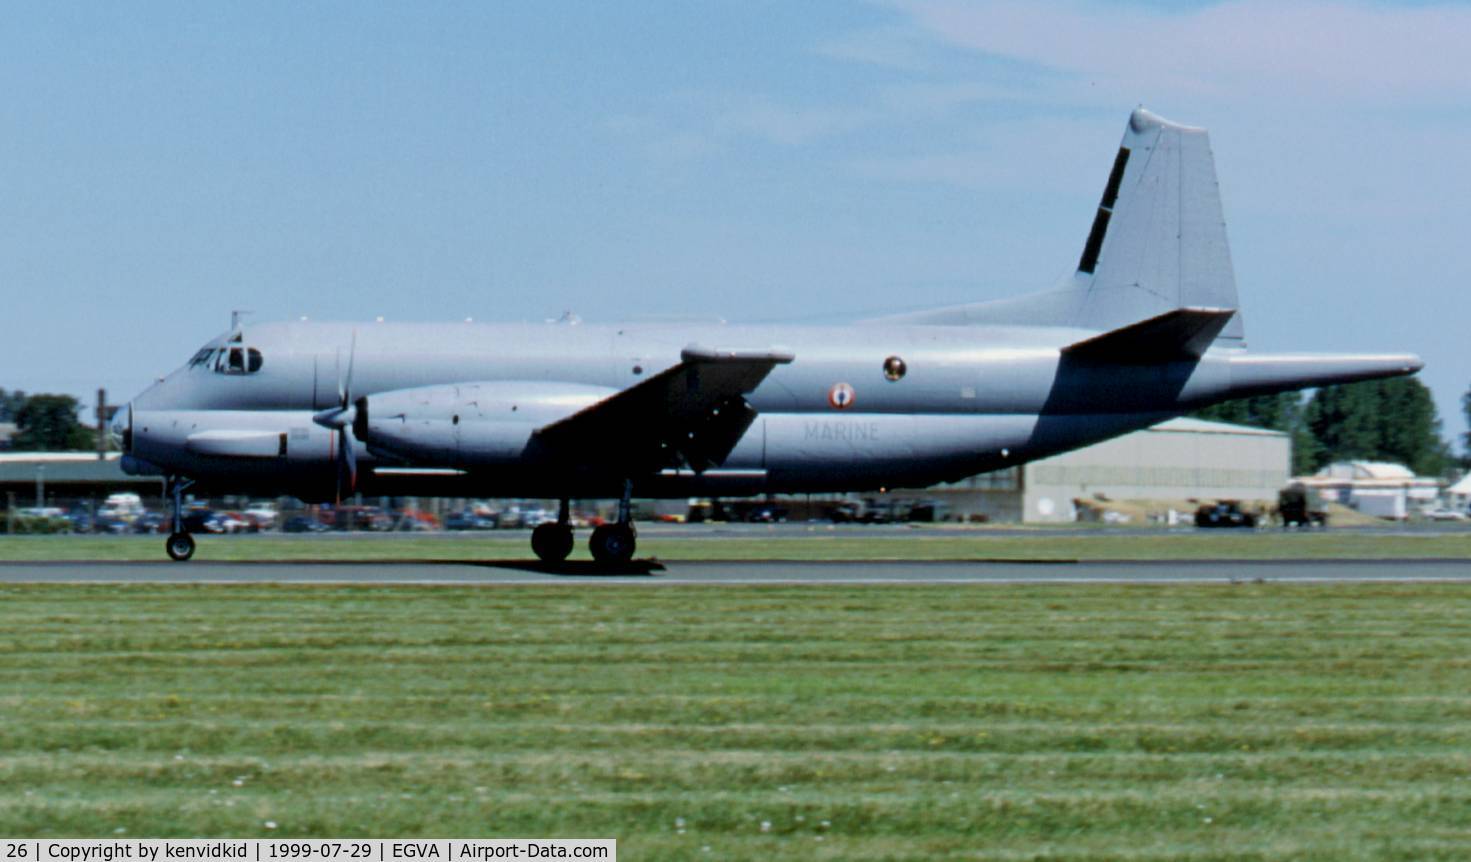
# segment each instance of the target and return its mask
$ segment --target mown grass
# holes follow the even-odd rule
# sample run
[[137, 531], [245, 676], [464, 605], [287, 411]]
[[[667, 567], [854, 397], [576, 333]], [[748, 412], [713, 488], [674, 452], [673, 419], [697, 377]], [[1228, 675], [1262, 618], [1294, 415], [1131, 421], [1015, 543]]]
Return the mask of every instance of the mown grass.
[[[867, 534], [862, 528], [838, 529], [816, 527], [807, 533], [743, 531], [719, 536], [683, 536], [669, 531], [640, 535], [639, 556], [674, 561], [707, 560], [1084, 560], [1471, 559], [1471, 532], [1420, 532], [1290, 533], [1278, 531], [1147, 533], [1112, 532], [1059, 534], [1040, 529], [1033, 534], [996, 533], [985, 530], [931, 528], [902, 533]], [[348, 535], [326, 536], [200, 536], [196, 559], [222, 561], [390, 561], [501, 560], [530, 558], [529, 533], [520, 531], [482, 536]], [[156, 561], [163, 558], [162, 536], [0, 536], [0, 561]], [[588, 558], [583, 530], [579, 535], [573, 558]]]
[[1471, 853], [1471, 598], [1458, 585], [1303, 585], [1212, 586], [495, 588], [13, 585], [0, 588], [0, 835], [614, 836], [625, 859], [1464, 859]]

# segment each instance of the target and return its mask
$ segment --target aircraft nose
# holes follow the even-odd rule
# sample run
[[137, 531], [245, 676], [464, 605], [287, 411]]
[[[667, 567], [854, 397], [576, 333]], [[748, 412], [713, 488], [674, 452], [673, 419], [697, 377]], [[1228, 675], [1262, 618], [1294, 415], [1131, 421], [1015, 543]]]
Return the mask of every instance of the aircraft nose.
[[124, 454], [130, 454], [132, 446], [132, 418], [133, 406], [130, 402], [117, 410], [109, 426], [109, 437], [114, 446]]

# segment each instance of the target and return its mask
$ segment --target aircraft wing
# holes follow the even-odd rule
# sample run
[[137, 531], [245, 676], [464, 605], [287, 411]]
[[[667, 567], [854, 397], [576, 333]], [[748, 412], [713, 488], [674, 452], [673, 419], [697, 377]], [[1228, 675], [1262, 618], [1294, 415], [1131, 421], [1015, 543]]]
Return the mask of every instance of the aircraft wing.
[[539, 446], [582, 462], [596, 456], [636, 473], [684, 465], [698, 472], [722, 464], [758, 414], [743, 397], [755, 389], [777, 365], [792, 362], [794, 354], [778, 350], [718, 350], [691, 344], [682, 351], [681, 362], [645, 380], [536, 431], [534, 437]]

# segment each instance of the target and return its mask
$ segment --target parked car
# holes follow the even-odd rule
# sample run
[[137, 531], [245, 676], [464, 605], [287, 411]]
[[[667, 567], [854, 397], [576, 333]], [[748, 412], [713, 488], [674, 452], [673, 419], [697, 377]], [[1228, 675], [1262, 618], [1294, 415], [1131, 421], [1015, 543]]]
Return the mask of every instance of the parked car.
[[312, 518], [305, 515], [298, 514], [290, 517], [283, 523], [283, 531], [287, 533], [317, 533], [329, 531], [329, 527]]
[[252, 505], [242, 513], [247, 519], [254, 522], [259, 530], [268, 530], [274, 527], [278, 517], [275, 508], [267, 505]]
[[762, 503], [749, 510], [746, 516], [746, 521], [752, 523], [771, 523], [786, 522], [789, 513], [787, 508], [773, 503]]
[[1235, 501], [1220, 501], [1215, 503], [1200, 506], [1195, 515], [1195, 523], [1197, 527], [1206, 527], [1210, 528], [1227, 527], [1251, 528], [1256, 526], [1256, 516], [1241, 509]]
[[1467, 520], [1467, 514], [1457, 510], [1441, 507], [1437, 507], [1424, 510], [1423, 515], [1430, 520], [1439, 521], [1462, 521]]
[[497, 519], [476, 514], [470, 511], [452, 512], [443, 519], [443, 529], [456, 531], [477, 530], [488, 530], [495, 529], [497, 525]]
[[160, 534], [168, 531], [170, 519], [159, 513], [153, 512], [145, 512], [132, 521], [131, 532], [138, 534]]

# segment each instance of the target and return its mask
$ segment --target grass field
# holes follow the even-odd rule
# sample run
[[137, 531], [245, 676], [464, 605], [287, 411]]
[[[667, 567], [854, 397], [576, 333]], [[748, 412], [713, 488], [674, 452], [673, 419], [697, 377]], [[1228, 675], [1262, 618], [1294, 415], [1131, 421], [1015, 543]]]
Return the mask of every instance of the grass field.
[[[681, 535], [679, 530], [646, 531], [639, 539], [639, 556], [671, 560], [1138, 560], [1261, 559], [1471, 559], [1471, 530], [1452, 532], [1381, 531], [1285, 533], [1281, 531], [1184, 531], [1177, 533], [1139, 533], [1123, 530], [1079, 534], [1037, 530], [1031, 533], [995, 532], [985, 529], [923, 528], [901, 533], [815, 527], [803, 532], [746, 529], [716, 538], [709, 533]], [[478, 535], [200, 536], [196, 559], [204, 561], [495, 560], [531, 558], [528, 532], [518, 531]], [[93, 560], [163, 560], [162, 536], [0, 536], [0, 561]], [[588, 558], [583, 530], [579, 535], [573, 558]]]
[[1471, 596], [1462, 586], [1423, 585], [1239, 586], [474, 588], [90, 585], [13, 585], [0, 588], [0, 835], [614, 836], [625, 859], [1326, 859], [1467, 859], [1471, 849]]

